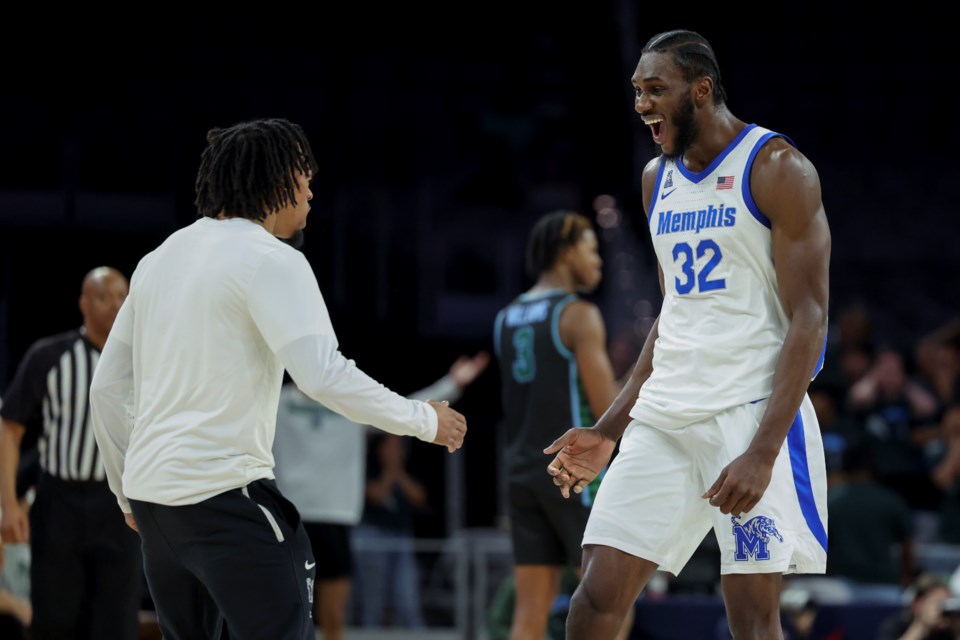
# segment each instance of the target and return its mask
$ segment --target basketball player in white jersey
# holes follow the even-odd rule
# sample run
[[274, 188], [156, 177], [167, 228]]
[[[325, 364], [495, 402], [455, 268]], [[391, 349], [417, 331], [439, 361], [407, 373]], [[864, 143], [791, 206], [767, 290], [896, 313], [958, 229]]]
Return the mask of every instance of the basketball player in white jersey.
[[556, 455], [547, 468], [564, 496], [579, 492], [606, 465], [621, 435], [620, 452], [605, 475], [584, 533], [584, 578], [573, 598], [567, 622], [568, 640], [613, 638], [644, 585], [658, 568], [677, 575], [712, 526], [721, 545], [721, 585], [733, 638], [780, 638], [779, 597], [783, 573], [824, 573], [827, 544], [826, 483], [822, 442], [806, 388], [821, 366], [827, 326], [830, 237], [816, 169], [785, 136], [739, 120], [728, 110], [714, 51], [701, 34], [680, 30], [655, 35], [645, 46], [632, 80], [636, 90], [635, 107], [663, 153], [648, 163], [642, 177], [643, 199], [659, 264], [664, 303], [630, 379], [607, 412], [591, 429], [571, 429], [544, 451]]

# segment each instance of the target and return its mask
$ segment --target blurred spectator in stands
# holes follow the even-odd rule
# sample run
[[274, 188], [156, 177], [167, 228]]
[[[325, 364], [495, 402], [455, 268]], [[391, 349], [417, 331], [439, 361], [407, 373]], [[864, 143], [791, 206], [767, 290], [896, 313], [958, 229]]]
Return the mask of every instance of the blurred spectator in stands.
[[908, 591], [909, 603], [902, 611], [893, 615], [882, 623], [878, 631], [877, 640], [953, 640], [957, 637], [950, 628], [950, 617], [944, 615], [944, 604], [950, 600], [951, 593], [944, 578], [933, 573], [922, 573], [915, 580]]
[[874, 362], [874, 347], [854, 346], [844, 349], [837, 357], [837, 373], [832, 377], [826, 378], [848, 389], [864, 378], [869, 372]]
[[361, 523], [355, 530], [354, 539], [357, 543], [357, 563], [362, 626], [369, 628], [392, 626], [409, 629], [425, 629], [425, 624], [421, 612], [419, 571], [416, 558], [414, 520], [415, 513], [428, 507], [428, 496], [425, 486], [410, 473], [407, 464], [407, 443], [398, 435], [378, 432], [369, 436], [367, 451], [365, 502]]
[[941, 459], [934, 467], [931, 473], [932, 480], [943, 492], [943, 498], [939, 512], [940, 517], [938, 533], [938, 541], [954, 544], [960, 543], [960, 405], [954, 405], [945, 412], [941, 425], [945, 447]]
[[924, 338], [936, 342], [951, 343], [955, 346], [960, 347], [960, 315], [951, 319], [947, 322], [938, 327]]
[[[12, 543], [0, 541], [0, 602], [0, 637], [4, 640], [26, 640], [33, 616], [33, 611], [30, 599], [31, 551], [29, 542]], [[40, 463], [35, 437], [33, 443], [21, 451], [20, 462], [17, 469], [15, 488], [16, 496], [21, 512], [28, 516], [35, 494], [35, 486], [39, 475]]]
[[[845, 578], [853, 582], [854, 594], [872, 595], [897, 597], [901, 586], [907, 586], [913, 578], [912, 514], [906, 502], [897, 494], [875, 481], [871, 467], [872, 455], [875, 445], [867, 439], [850, 440], [843, 454], [843, 482], [833, 487], [828, 496], [830, 552], [828, 556], [828, 575]], [[899, 547], [899, 565], [894, 558]]]
[[866, 374], [872, 362], [875, 341], [872, 318], [866, 308], [858, 304], [854, 304], [841, 309], [828, 334], [828, 340], [823, 369], [817, 378], [830, 384], [848, 387], [852, 385]]
[[919, 382], [933, 393], [941, 407], [945, 407], [960, 403], [960, 351], [955, 343], [930, 337], [926, 337], [918, 342], [915, 352], [915, 356], [919, 377]]
[[837, 353], [850, 348], [864, 348], [871, 350], [875, 343], [875, 337], [873, 320], [869, 311], [863, 303], [851, 303], [839, 309], [835, 322], [830, 329], [830, 338], [829, 351]]
[[[7, 640], [27, 640], [32, 617], [32, 608], [30, 600], [30, 548], [27, 542], [11, 544], [0, 544], [0, 638]], [[27, 499], [21, 499], [22, 508], [26, 511], [29, 507]]]
[[833, 487], [842, 475], [842, 456], [848, 441], [859, 436], [859, 430], [855, 421], [839, 410], [845, 393], [845, 389], [832, 385], [818, 382], [814, 382], [807, 392], [813, 405], [822, 434], [828, 478], [828, 487]]
[[949, 637], [955, 640], [960, 639], [960, 597], [952, 596], [943, 602], [941, 609], [941, 618], [948, 628], [951, 635]]
[[[794, 587], [785, 581], [781, 592], [780, 601], [781, 623], [784, 640], [839, 640], [843, 638], [843, 630], [836, 621], [832, 621], [818, 615], [819, 609], [813, 594], [807, 590]], [[725, 614], [719, 620], [716, 627], [715, 640], [731, 640], [732, 637]]]
[[818, 607], [810, 592], [800, 589], [787, 589], [782, 590], [781, 597], [781, 615], [783, 619], [784, 636], [790, 640], [810, 640], [823, 637], [821, 633], [814, 636], [814, 629], [817, 619]]
[[848, 396], [849, 409], [875, 443], [875, 472], [878, 480], [903, 496], [912, 508], [933, 511], [939, 509], [941, 494], [930, 478], [923, 451], [925, 446], [940, 436], [936, 425], [937, 399], [919, 384], [908, 377], [902, 355], [889, 347], [880, 350], [870, 371], [850, 389]]

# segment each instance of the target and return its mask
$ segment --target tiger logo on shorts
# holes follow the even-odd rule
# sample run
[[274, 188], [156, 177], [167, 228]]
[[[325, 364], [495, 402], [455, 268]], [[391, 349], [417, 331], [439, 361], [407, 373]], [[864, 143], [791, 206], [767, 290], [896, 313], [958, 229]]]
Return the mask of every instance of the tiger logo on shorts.
[[770, 517], [759, 515], [742, 524], [739, 522], [740, 516], [731, 516], [736, 547], [735, 554], [735, 561], [748, 561], [751, 557], [756, 560], [770, 560], [768, 546], [771, 537], [775, 538], [782, 543], [784, 539], [777, 529], [775, 521]]

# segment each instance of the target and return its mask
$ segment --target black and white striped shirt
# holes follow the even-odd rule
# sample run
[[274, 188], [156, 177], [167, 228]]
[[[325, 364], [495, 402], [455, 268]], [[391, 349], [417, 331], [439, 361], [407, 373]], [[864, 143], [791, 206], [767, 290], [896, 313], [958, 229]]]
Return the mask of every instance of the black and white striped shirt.
[[89, 386], [101, 352], [86, 337], [82, 328], [39, 340], [30, 347], [5, 393], [0, 413], [4, 419], [19, 423], [29, 430], [39, 430], [37, 443], [41, 468], [46, 473], [61, 479], [74, 481], [105, 480], [105, 472], [90, 423], [89, 410]]

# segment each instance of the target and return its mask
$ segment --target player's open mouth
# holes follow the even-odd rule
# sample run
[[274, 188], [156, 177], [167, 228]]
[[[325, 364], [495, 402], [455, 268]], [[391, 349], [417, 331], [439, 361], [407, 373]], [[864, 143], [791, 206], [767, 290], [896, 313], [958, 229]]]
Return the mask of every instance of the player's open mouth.
[[662, 124], [665, 119], [661, 116], [651, 116], [643, 118], [643, 122], [647, 125], [650, 126], [654, 141], [657, 144], [662, 144], [662, 139], [661, 134], [663, 129]]

